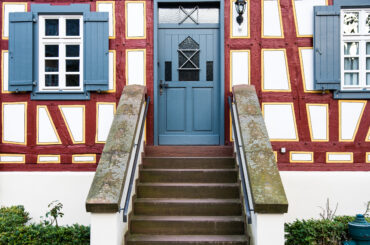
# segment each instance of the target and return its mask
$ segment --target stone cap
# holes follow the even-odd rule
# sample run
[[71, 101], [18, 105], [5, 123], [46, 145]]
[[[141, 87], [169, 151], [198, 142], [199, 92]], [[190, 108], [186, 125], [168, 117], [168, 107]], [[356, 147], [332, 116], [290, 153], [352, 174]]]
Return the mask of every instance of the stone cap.
[[120, 206], [124, 185], [127, 175], [127, 170], [134, 145], [134, 141], [140, 119], [140, 114], [142, 106], [145, 101], [146, 87], [138, 85], [126, 85], [123, 90], [104, 148], [93, 180], [90, 189], [86, 202], [86, 208], [87, 212], [97, 212], [101, 213], [118, 212]]
[[275, 158], [265, 124], [262, 114], [259, 102], [254, 86], [248, 85], [238, 85], [233, 87], [233, 92], [238, 118], [240, 130], [247, 168], [254, 208], [255, 213], [286, 213], [288, 209], [288, 203]]

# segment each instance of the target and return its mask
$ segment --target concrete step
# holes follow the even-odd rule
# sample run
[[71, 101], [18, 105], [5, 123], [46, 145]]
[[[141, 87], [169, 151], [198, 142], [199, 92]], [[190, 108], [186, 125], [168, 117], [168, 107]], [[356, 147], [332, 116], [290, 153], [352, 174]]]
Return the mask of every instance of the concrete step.
[[168, 182], [177, 183], [237, 183], [237, 173], [236, 169], [140, 169], [140, 183], [155, 182], [159, 182], [164, 183]]
[[131, 234], [126, 237], [126, 244], [129, 245], [248, 245], [248, 239], [246, 235], [133, 235]]
[[137, 186], [137, 197], [140, 198], [193, 198], [197, 199], [204, 198], [233, 199], [239, 198], [239, 184], [237, 183], [176, 183], [139, 183]]
[[156, 168], [163, 169], [235, 169], [235, 159], [232, 157], [173, 157], [143, 157], [143, 163], [142, 165], [144, 169], [148, 168], [152, 169]]
[[135, 216], [137, 215], [131, 217], [130, 226], [130, 230], [131, 234], [141, 234], [164, 235], [244, 235], [244, 221], [242, 216]]
[[172, 216], [224, 216], [237, 216], [242, 214], [241, 202], [240, 199], [182, 199], [152, 198], [139, 198], [134, 200], [134, 215]]

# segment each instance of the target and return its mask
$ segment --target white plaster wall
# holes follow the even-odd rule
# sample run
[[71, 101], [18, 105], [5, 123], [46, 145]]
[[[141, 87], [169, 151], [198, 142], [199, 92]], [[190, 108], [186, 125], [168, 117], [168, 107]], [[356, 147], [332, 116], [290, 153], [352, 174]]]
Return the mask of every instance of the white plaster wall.
[[131, 1], [130, 3], [126, 3], [126, 8], [127, 8], [126, 12], [127, 16], [126, 15], [127, 21], [127, 37], [145, 37], [145, 17], [144, 19], [145, 11], [145, 6], [144, 2], [132, 3]]
[[312, 35], [313, 33], [313, 6], [326, 5], [326, 1], [324, 0], [296, 0], [293, 2], [295, 9], [296, 18], [298, 30], [297, 31], [297, 35], [303, 36]]
[[235, 6], [234, 1], [232, 1], [230, 2], [231, 12], [232, 10], [231, 17], [231, 36], [234, 37], [241, 37], [239, 38], [248, 37], [249, 35], [248, 31], [249, 21], [248, 16], [250, 5], [249, 0], [245, 6], [245, 11], [242, 16], [243, 17], [243, 21], [240, 26], [236, 20], [237, 15], [238, 17]]
[[267, 37], [278, 37], [282, 36], [282, 32], [281, 27], [282, 25], [280, 17], [280, 13], [279, 4], [278, 0], [264, 0], [263, 3], [263, 31], [263, 35]]
[[37, 222], [40, 220], [40, 216], [44, 216], [48, 209], [48, 204], [55, 200], [59, 200], [63, 205], [63, 209], [64, 217], [59, 220], [61, 225], [77, 223], [86, 225], [90, 225], [90, 214], [85, 211], [85, 203], [88, 192], [95, 172], [0, 172], [0, 206], [23, 205], [33, 219], [32, 221]]
[[236, 85], [245, 84], [249, 84], [249, 72], [250, 74], [249, 67], [250, 67], [249, 62], [249, 50], [245, 50], [239, 51], [235, 50], [231, 51], [231, 65], [232, 63], [231, 70], [231, 82], [232, 86]]
[[266, 90], [286, 90], [286, 91], [290, 90], [289, 78], [289, 74], [287, 72], [287, 65], [286, 54], [285, 50], [262, 50], [263, 60], [263, 89]]
[[337, 215], [353, 215], [365, 212], [365, 203], [370, 200], [370, 176], [370, 172], [350, 172], [346, 171], [340, 172], [312, 172], [280, 171], [280, 173], [289, 204], [288, 212], [285, 216], [285, 222], [291, 222], [297, 219], [319, 218], [319, 214], [323, 211], [318, 207], [326, 207], [327, 198], [329, 198], [331, 208], [335, 209], [336, 204], [338, 203]]
[[114, 16], [113, 18], [114, 12], [114, 2], [100, 2], [98, 3], [97, 4], [97, 11], [100, 12], [108, 12], [109, 18], [108, 25], [109, 23], [109, 35], [110, 37], [114, 37]]

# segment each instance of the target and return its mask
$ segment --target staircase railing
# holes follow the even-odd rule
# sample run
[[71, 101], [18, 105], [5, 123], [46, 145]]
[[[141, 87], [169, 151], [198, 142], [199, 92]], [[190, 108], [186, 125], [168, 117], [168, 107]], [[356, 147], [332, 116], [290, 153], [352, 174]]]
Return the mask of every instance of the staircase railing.
[[141, 143], [144, 130], [145, 123], [147, 115], [149, 105], [150, 101], [150, 96], [148, 96], [146, 100], [146, 103], [143, 117], [140, 127], [139, 136], [137, 140], [134, 144], [134, 147], [136, 147], [135, 152], [134, 160], [130, 175], [129, 184], [126, 196], [124, 208], [120, 210], [123, 210], [123, 222], [127, 223], [128, 219], [128, 214], [131, 198], [132, 189], [135, 178], [136, 171], [138, 159], [139, 159]]
[[235, 146], [239, 169], [242, 187], [243, 195], [244, 200], [245, 212], [247, 219], [248, 224], [252, 224], [252, 214], [251, 216], [252, 211], [254, 211], [250, 204], [249, 200], [249, 196], [250, 190], [248, 177], [249, 176], [244, 173], [244, 169], [247, 169], [245, 165], [245, 161], [242, 161], [242, 155], [244, 156], [245, 155], [240, 152], [243, 152], [243, 145], [239, 142], [241, 142], [240, 133], [236, 124], [233, 102], [230, 96], [229, 95], [228, 100], [229, 106], [231, 114], [232, 127], [234, 138], [234, 142]]

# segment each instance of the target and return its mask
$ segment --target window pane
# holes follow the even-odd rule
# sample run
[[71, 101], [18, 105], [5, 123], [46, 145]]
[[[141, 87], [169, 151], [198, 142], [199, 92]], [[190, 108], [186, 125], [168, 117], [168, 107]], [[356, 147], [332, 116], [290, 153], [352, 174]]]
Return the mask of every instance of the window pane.
[[370, 70], [370, 58], [366, 58], [366, 70]]
[[79, 60], [66, 60], [66, 71], [69, 72], [78, 72], [79, 70]]
[[199, 71], [200, 57], [199, 52], [200, 52], [199, 48], [199, 44], [195, 41], [189, 36], [183, 40], [179, 45], [178, 48], [178, 63], [179, 77], [179, 81], [199, 81]]
[[58, 70], [58, 60], [45, 60], [45, 72], [58, 72], [59, 68]]
[[360, 84], [358, 82], [358, 73], [345, 73], [344, 76], [344, 84], [347, 85], [356, 85]]
[[359, 31], [359, 13], [357, 12], [348, 12], [344, 14], [343, 21], [343, 33], [345, 34], [349, 34], [358, 33]]
[[348, 42], [344, 43], [344, 55], [350, 55], [355, 56], [353, 55], [358, 55], [359, 51], [359, 43], [357, 42]]
[[370, 14], [367, 14], [365, 26], [367, 27], [367, 33], [370, 33]]
[[345, 58], [344, 61], [344, 69], [347, 70], [358, 70], [359, 67], [358, 58]]
[[366, 54], [370, 55], [370, 43], [366, 43]]
[[370, 85], [370, 73], [367, 73], [366, 76], [366, 84], [369, 85]]
[[58, 75], [45, 75], [45, 85], [46, 87], [55, 86], [59, 86]]
[[69, 87], [74, 87], [79, 86], [79, 75], [66, 75], [66, 86]]
[[66, 57], [79, 57], [79, 49], [80, 51], [79, 47], [80, 49], [79, 45], [66, 45]]
[[45, 22], [45, 35], [48, 36], [58, 36], [59, 34], [59, 20], [57, 19], [46, 19]]
[[66, 22], [66, 35], [69, 36], [79, 36], [80, 31], [79, 28], [79, 24], [80, 20], [78, 19], [67, 19]]
[[57, 45], [45, 45], [45, 57], [58, 57], [59, 55], [59, 46]]

